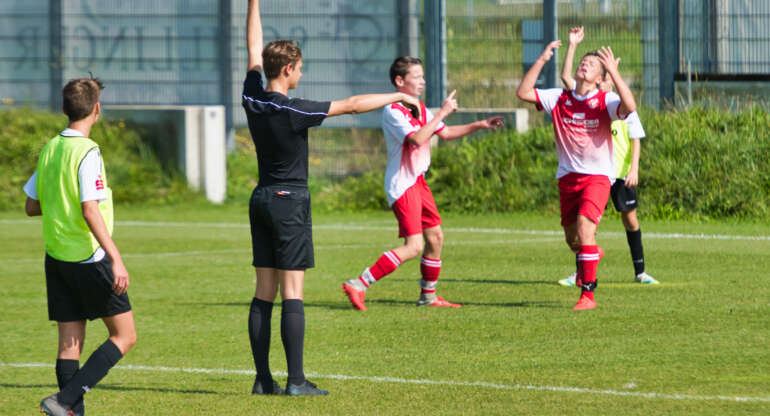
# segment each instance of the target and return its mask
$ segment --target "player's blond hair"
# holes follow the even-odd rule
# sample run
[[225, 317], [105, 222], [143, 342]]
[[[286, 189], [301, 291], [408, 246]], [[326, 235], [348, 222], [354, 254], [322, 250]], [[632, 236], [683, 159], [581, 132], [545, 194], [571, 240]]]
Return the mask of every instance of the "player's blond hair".
[[277, 40], [269, 43], [265, 46], [262, 52], [263, 62], [263, 68], [265, 73], [265, 77], [269, 80], [277, 78], [280, 74], [282, 69], [287, 65], [296, 65], [302, 58], [302, 54], [298, 45], [293, 40]]

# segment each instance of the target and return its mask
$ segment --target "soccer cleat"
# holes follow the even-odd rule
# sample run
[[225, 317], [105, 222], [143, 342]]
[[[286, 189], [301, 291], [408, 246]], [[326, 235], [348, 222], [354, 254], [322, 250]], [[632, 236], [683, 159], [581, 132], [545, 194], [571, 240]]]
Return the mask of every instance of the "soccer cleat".
[[573, 308], [573, 310], [584, 310], [595, 309], [597, 306], [596, 302], [586, 296], [581, 296], [577, 303]]
[[252, 390], [252, 394], [259, 395], [284, 395], [285, 391], [278, 383], [273, 380], [271, 380], [266, 383], [264, 383], [259, 380], [255, 380]]
[[353, 278], [343, 283], [342, 288], [343, 292], [347, 295], [354, 308], [362, 311], [366, 311], [365, 300], [365, 290], [357, 289]]
[[73, 410], [69, 407], [59, 402], [58, 398], [58, 394], [54, 394], [47, 397], [41, 401], [40, 406], [40, 412], [46, 415], [53, 416], [74, 416], [75, 414]]
[[658, 281], [651, 276], [645, 272], [643, 272], [635, 276], [635, 281], [642, 284], [659, 284], [659, 281]]
[[305, 395], [328, 395], [329, 391], [318, 389], [315, 384], [306, 379], [303, 383], [299, 385], [287, 384], [286, 395], [292, 396]]
[[416, 304], [418, 306], [443, 307], [459, 308], [463, 306], [461, 304], [457, 304], [447, 301], [441, 297], [434, 294], [432, 296], [428, 296], [425, 294], [421, 294], [419, 299]]
[[572, 274], [563, 279], [559, 280], [558, 283], [559, 285], [567, 287], [572, 287], [576, 286], [576, 281], [577, 273], [572, 273]]

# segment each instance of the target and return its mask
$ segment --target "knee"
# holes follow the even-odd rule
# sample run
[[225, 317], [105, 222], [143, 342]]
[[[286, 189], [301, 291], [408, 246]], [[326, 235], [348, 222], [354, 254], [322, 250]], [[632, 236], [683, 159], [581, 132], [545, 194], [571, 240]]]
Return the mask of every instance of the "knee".
[[573, 236], [567, 236], [565, 240], [567, 242], [566, 243], [573, 252], [578, 253], [580, 249], [580, 242], [577, 234]]
[[639, 229], [638, 221], [635, 214], [635, 209], [634, 211], [630, 211], [626, 213], [623, 213], [622, 217], [622, 221], [624, 226], [626, 230], [631, 232], [635, 231]]
[[428, 246], [432, 251], [441, 250], [443, 246], [444, 237], [442, 232], [430, 235], [426, 238]]
[[401, 260], [404, 261], [417, 257], [424, 249], [424, 243], [421, 238], [410, 242], [406, 245], [406, 258]]
[[137, 341], [137, 335], [135, 330], [122, 336], [121, 342], [124, 348], [120, 348], [122, 349], [124, 355], [126, 353], [134, 347]]

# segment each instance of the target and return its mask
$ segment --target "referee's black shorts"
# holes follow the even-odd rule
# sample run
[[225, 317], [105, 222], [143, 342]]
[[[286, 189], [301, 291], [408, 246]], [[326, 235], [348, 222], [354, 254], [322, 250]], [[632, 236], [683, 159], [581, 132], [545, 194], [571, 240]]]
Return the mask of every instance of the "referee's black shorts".
[[621, 212], [628, 212], [638, 207], [638, 202], [636, 188], [626, 188], [624, 179], [617, 179], [612, 186], [610, 194], [616, 211]]
[[250, 199], [249, 211], [251, 230], [253, 254], [253, 267], [274, 268], [284, 270], [302, 270], [314, 267], [314, 259], [312, 237], [312, 226], [309, 191], [306, 186], [286, 185], [272, 185], [255, 188]]
[[100, 262], [88, 263], [76, 263], [59, 261], [46, 254], [45, 261], [45, 266], [49, 320], [60, 322], [80, 321], [85, 319], [92, 320], [116, 315], [130, 311], [131, 307], [127, 293], [116, 295], [113, 290], [114, 278], [111, 267], [111, 262], [106, 255]]

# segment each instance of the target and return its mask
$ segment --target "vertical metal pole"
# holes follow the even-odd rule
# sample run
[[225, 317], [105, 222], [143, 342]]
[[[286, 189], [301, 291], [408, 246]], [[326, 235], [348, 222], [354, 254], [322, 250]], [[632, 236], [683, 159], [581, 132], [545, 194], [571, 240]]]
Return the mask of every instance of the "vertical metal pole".
[[417, 0], [398, 0], [398, 25], [400, 36], [399, 41], [398, 54], [401, 56], [411, 56], [415, 57], [419, 56], [419, 35], [418, 30], [419, 24], [418, 19]]
[[[557, 4], [556, 0], [543, 0], [543, 48], [552, 41], [558, 39], [558, 29]], [[555, 54], [546, 64], [544, 68], [545, 82], [544, 88], [551, 88], [558, 87], [557, 74], [558, 56]]]
[[679, 0], [659, 0], [658, 4], [659, 10], [659, 45], [660, 97], [662, 103], [667, 101], [673, 104], [675, 95], [674, 82], [674, 76], [679, 68]]
[[426, 103], [428, 107], [440, 107], [446, 94], [446, 15], [446, 5], [445, 0], [425, 0], [425, 18], [424, 22], [425, 40], [426, 74], [427, 89], [426, 96]]
[[232, 48], [232, 0], [220, 0], [219, 15], [219, 30], [220, 34], [219, 57], [219, 62], [221, 101], [225, 109], [226, 150], [229, 151], [235, 149], [233, 87]]
[[63, 52], [62, 29], [62, 0], [49, 0], [49, 47], [49, 57], [48, 61], [49, 67], [49, 80], [50, 90], [49, 103], [51, 111], [56, 112], [61, 111], [62, 102], [61, 89], [63, 85]]

